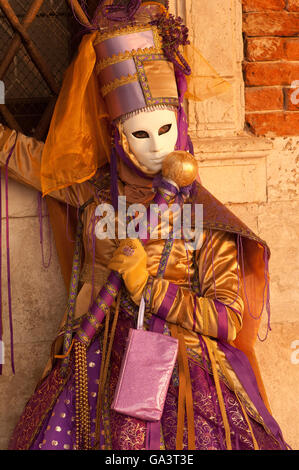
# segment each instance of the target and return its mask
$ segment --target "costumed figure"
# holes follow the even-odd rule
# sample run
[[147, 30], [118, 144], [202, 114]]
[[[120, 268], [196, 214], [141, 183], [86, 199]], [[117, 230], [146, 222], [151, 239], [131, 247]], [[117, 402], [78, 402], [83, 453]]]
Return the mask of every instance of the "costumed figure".
[[[158, 2], [130, 1], [125, 8], [104, 1], [98, 9], [91, 30], [84, 35], [75, 58], [66, 73], [45, 144], [3, 127], [0, 139], [1, 161], [10, 176], [61, 202], [79, 209], [68, 303], [61, 327], [53, 344], [51, 358], [42, 378], [28, 402], [11, 438], [9, 448], [38, 450], [91, 449], [135, 450], [148, 449], [188, 449], [203, 450], [232, 449], [287, 449], [281, 431], [271, 414], [253, 350], [264, 305], [269, 313], [269, 246], [203, 187], [198, 177], [183, 104], [184, 97], [201, 100], [225, 91], [228, 86], [197, 51], [193, 51], [202, 66], [202, 76], [193, 77], [188, 62], [187, 28]], [[177, 340], [177, 357], [166, 393], [161, 418], [151, 420], [117, 411], [113, 405], [119, 378], [123, 373], [122, 362], [130, 329], [134, 329], [138, 313], [144, 307], [144, 329]], [[194, 249], [183, 236], [175, 237], [174, 216], [170, 218], [170, 229], [167, 237], [150, 237], [148, 231], [140, 238], [128, 237], [126, 229], [136, 227], [136, 204], [147, 208], [158, 200], [171, 209], [175, 204], [181, 209], [191, 204], [192, 229], [196, 228], [194, 207], [203, 207], [203, 226], [198, 247]], [[125, 201], [126, 219], [121, 223], [119, 200]], [[138, 373], [146, 387], [151, 380], [141, 367]], [[109, 207], [115, 210], [115, 233], [108, 217]], [[152, 355], [152, 367], [158, 369], [164, 358]], [[104, 219], [108, 228], [106, 237], [98, 236]], [[141, 348], [136, 355], [136, 369], [143, 352]], [[162, 231], [161, 216], [156, 229]], [[99, 207], [106, 207], [106, 213], [99, 213]], [[133, 203], [134, 211], [128, 212]]]

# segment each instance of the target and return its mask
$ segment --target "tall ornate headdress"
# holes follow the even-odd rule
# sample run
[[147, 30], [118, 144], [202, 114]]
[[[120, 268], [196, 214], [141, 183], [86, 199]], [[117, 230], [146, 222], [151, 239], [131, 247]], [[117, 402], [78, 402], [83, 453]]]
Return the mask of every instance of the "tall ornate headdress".
[[[43, 194], [88, 180], [94, 175], [97, 169], [110, 160], [111, 150], [111, 123], [134, 113], [159, 107], [170, 107], [178, 112], [179, 137], [177, 144], [178, 149], [189, 149], [186, 118], [183, 108], [183, 95], [199, 101], [226, 91], [230, 85], [222, 79], [196, 50], [197, 58], [202, 63], [203, 71], [202, 76], [192, 77], [191, 70], [184, 56], [189, 45], [187, 28], [182, 24], [182, 20], [171, 15], [161, 3], [132, 0], [115, 5], [112, 0], [103, 0], [97, 10], [90, 31], [83, 37], [76, 58], [67, 70], [59, 97], [57, 101], [43, 153], [41, 177]], [[187, 84], [191, 91], [188, 96], [186, 77], [190, 76]], [[197, 87], [200, 92], [196, 96]], [[194, 80], [200, 86], [194, 85]]]

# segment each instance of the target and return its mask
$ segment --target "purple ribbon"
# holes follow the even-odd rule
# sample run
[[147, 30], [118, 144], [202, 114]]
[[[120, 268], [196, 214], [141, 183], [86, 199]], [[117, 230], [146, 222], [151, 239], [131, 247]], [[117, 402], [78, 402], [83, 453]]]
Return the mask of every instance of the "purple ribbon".
[[246, 392], [256, 408], [258, 412], [263, 419], [266, 425], [271, 431], [277, 440], [279, 441], [283, 448], [289, 447], [283, 439], [281, 430], [278, 424], [269, 412], [260, 394], [255, 376], [247, 356], [240, 350], [224, 342], [220, 341], [218, 343], [219, 347], [224, 353], [228, 361], [237, 375]]
[[[10, 331], [11, 357], [11, 365], [13, 374], [15, 374], [14, 358], [13, 335], [12, 307], [11, 302], [11, 290], [10, 267], [10, 255], [9, 232], [9, 226], [8, 203], [8, 165], [16, 144], [18, 133], [16, 133], [16, 138], [14, 143], [9, 152], [8, 156], [6, 160], [5, 169], [5, 192], [6, 220], [6, 242], [7, 264], [7, 271], [8, 293], [9, 321]], [[1, 340], [2, 338], [2, 301], [1, 304], [1, 312], [0, 316], [1, 330]], [[2, 229], [1, 231], [1, 246], [2, 244]], [[2, 367], [1, 365], [0, 373], [2, 374]], [[1, 249], [1, 258], [2, 256], [2, 247]], [[2, 218], [0, 224], [2, 225]], [[2, 291], [1, 294], [2, 297]]]
[[[97, 297], [96, 301], [94, 301], [90, 309], [90, 315], [92, 315], [98, 323], [102, 322], [105, 316], [105, 312], [99, 305], [102, 300], [109, 309], [121, 287], [121, 279], [120, 275], [116, 272], [112, 271], [110, 274], [106, 283], [101, 289]], [[88, 337], [89, 343], [98, 330], [90, 323], [88, 316], [83, 321], [76, 335], [76, 340], [84, 341], [84, 337]], [[115, 295], [110, 294], [107, 290], [107, 285], [109, 284], [114, 288]], [[80, 336], [83, 332], [83, 338]]]
[[226, 341], [228, 337], [228, 318], [226, 308], [222, 303], [215, 299], [213, 299], [218, 315], [218, 333], [217, 337]]
[[168, 181], [167, 181], [163, 178], [162, 174], [159, 174], [154, 177], [153, 182], [153, 188], [157, 190], [159, 188], [165, 189], [170, 192], [177, 196], [179, 195], [183, 195], [187, 197], [189, 196], [193, 188], [193, 183], [189, 185], [182, 187], [178, 188], [172, 184]]
[[177, 284], [169, 283], [166, 293], [162, 302], [156, 314], [151, 317], [151, 321], [150, 328], [151, 330], [156, 332], [163, 333], [164, 325], [167, 315], [170, 310], [172, 306], [179, 287]]
[[156, 421], [154, 422], [147, 422], [146, 443], [146, 450], [160, 450], [160, 429], [161, 421]]

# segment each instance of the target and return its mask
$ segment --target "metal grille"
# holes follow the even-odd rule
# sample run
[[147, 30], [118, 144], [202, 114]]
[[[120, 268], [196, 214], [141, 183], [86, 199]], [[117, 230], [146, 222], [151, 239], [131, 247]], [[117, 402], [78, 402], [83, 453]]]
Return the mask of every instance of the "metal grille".
[[[5, 83], [5, 104], [0, 104], [0, 120], [10, 127], [21, 131], [38, 139], [44, 139], [47, 133], [52, 114], [62, 81], [63, 75], [80, 40], [79, 32], [82, 26], [74, 19], [73, 10], [81, 23], [89, 24], [84, 9], [91, 19], [100, 0], [78, 0], [0, 0], [0, 79]], [[160, 3], [167, 4], [167, 1], [160, 0]], [[125, 4], [128, 0], [121, 0]], [[114, 0], [116, 4], [119, 0]]]
[[[38, 138], [45, 137], [64, 73], [70, 61], [73, 51], [73, 43], [72, 38], [76, 36], [79, 26], [74, 18], [69, 2], [64, 0], [5, 0], [0, 0], [0, 79], [5, 83], [5, 105], [0, 105], [1, 119], [7, 126], [16, 128], [28, 135], [33, 135]], [[11, 18], [15, 15], [15, 19], [25, 28], [25, 37], [20, 34]], [[74, 2], [80, 10], [80, 5]]]

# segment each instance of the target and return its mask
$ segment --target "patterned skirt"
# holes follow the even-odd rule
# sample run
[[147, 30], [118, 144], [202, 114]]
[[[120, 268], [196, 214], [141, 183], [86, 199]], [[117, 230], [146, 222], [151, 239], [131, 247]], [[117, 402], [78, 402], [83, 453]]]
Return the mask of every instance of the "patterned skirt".
[[[28, 402], [11, 438], [9, 449], [58, 450], [76, 449], [75, 388], [74, 372], [70, 374], [66, 382], [60, 378], [59, 363], [37, 388], [34, 394]], [[120, 414], [110, 409], [116, 387], [129, 328], [133, 326], [133, 319], [124, 314], [120, 314], [111, 354], [109, 372], [106, 384], [101, 415], [100, 438], [100, 448], [107, 450], [146, 450], [147, 423], [141, 420]], [[226, 450], [225, 431], [213, 377], [193, 359], [189, 358], [189, 365], [192, 388], [196, 450]], [[254, 450], [252, 434], [244, 415], [241, 406], [234, 393], [221, 381], [220, 383], [230, 429], [232, 448], [236, 450]], [[177, 368], [175, 368], [168, 391], [160, 426], [161, 432], [160, 449], [176, 450], [177, 415], [179, 382]], [[87, 354], [88, 378], [88, 390], [91, 428], [91, 446], [95, 445], [95, 433], [97, 409], [97, 401], [101, 360], [101, 335], [92, 342]], [[278, 450], [285, 449], [263, 426], [247, 413], [253, 434], [260, 450]], [[187, 424], [185, 422], [184, 439], [184, 449], [188, 449]]]

